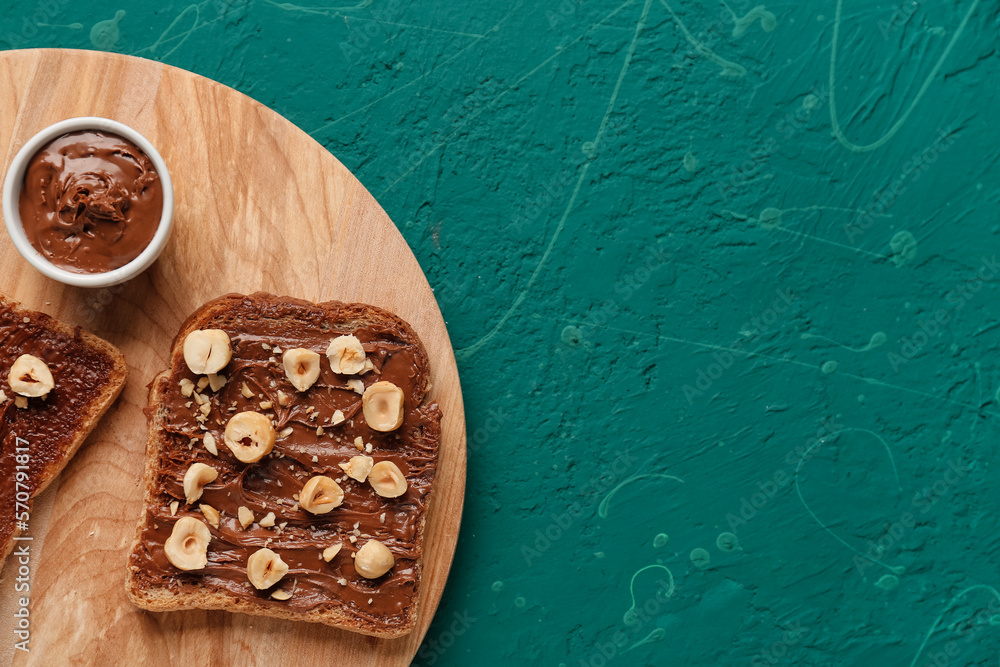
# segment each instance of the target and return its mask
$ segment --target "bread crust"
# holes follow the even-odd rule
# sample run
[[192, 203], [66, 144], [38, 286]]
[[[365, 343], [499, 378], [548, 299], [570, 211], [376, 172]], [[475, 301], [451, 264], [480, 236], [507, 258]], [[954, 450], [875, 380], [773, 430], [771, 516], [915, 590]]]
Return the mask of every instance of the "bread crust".
[[[148, 526], [148, 510], [157, 499], [156, 481], [160, 471], [159, 462], [168, 442], [163, 429], [165, 414], [162, 408], [173, 370], [183, 365], [183, 343], [188, 334], [211, 322], [217, 327], [219, 319], [247, 300], [286, 310], [288, 317], [293, 317], [296, 309], [323, 309], [334, 330], [349, 330], [356, 327], [377, 325], [393, 328], [405, 342], [413, 345], [421, 370], [420, 379], [414, 394], [414, 403], [435, 413], [440, 426], [440, 412], [436, 404], [424, 404], [430, 381], [429, 357], [412, 327], [396, 315], [371, 305], [333, 301], [318, 303], [291, 297], [278, 297], [263, 291], [249, 295], [228, 294], [207, 303], [185, 320], [173, 342], [171, 354], [171, 367], [157, 375], [150, 385], [148, 414], [149, 428], [143, 481], [144, 491], [143, 516], [138, 523], [130, 550], [130, 555], [141, 549], [143, 532]], [[347, 614], [335, 600], [327, 606], [304, 611], [287, 610], [238, 597], [224, 590], [201, 590], [192, 592], [146, 580], [142, 568], [133, 564], [130, 556], [127, 568], [126, 591], [133, 604], [150, 611], [159, 612], [194, 609], [223, 610], [245, 614], [319, 623], [374, 637], [395, 638], [408, 634], [415, 627], [420, 595], [415, 596], [402, 626], [389, 627]], [[418, 522], [416, 545], [421, 552], [427, 516], [426, 510]], [[419, 591], [422, 554], [415, 566], [415, 575]], [[440, 432], [435, 434], [435, 452], [438, 452]]]
[[[47, 459], [46, 464], [39, 475], [29, 503], [46, 489], [65, 467], [121, 393], [128, 376], [128, 368], [124, 356], [120, 350], [105, 340], [78, 327], [73, 327], [42, 312], [26, 309], [7, 297], [0, 295], [0, 311], [8, 310], [19, 316], [27, 317], [34, 323], [43, 325], [46, 329], [61, 338], [68, 340], [79, 340], [92, 351], [107, 357], [112, 361], [112, 371], [104, 385], [95, 388], [95, 394], [89, 398], [82, 411], [82, 424], [73, 433], [63, 449], [55, 456]], [[0, 548], [0, 566], [13, 549], [15, 539], [21, 532], [15, 523], [14, 531]]]

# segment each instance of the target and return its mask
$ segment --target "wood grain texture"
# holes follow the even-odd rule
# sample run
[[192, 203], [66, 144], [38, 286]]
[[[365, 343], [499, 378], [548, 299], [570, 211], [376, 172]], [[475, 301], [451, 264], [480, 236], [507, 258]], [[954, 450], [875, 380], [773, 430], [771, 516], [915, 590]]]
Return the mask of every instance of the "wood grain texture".
[[[64, 117], [100, 115], [132, 125], [157, 146], [171, 171], [176, 193], [175, 232], [163, 256], [147, 273], [123, 286], [101, 290], [76, 289], [43, 278], [20, 257], [5, 234], [0, 241], [0, 290], [26, 305], [92, 331], [123, 349], [132, 373], [121, 398], [52, 487], [40, 498], [32, 518], [31, 653], [11, 651], [15, 568], [8, 562], [0, 582], [0, 652], [17, 664], [118, 664], [124, 656], [141, 664], [183, 664], [408, 665], [418, 648], [440, 599], [457, 541], [465, 483], [465, 425], [458, 374], [446, 328], [429, 285], [407, 244], [381, 207], [341, 163], [290, 122], [238, 92], [188, 72], [141, 59], [105, 53], [46, 49], [0, 53], [0, 87], [5, 93], [7, 111], [0, 116], [0, 150], [6, 167], [19, 147], [38, 130]], [[445, 412], [438, 476], [429, 513], [417, 629], [403, 640], [380, 640], [313, 624], [206, 611], [154, 614], [135, 608], [126, 598], [124, 586], [126, 552], [142, 509], [141, 476], [145, 449], [147, 384], [169, 361], [170, 343], [183, 320], [201, 304], [223, 293], [259, 290], [311, 299], [367, 302], [396, 312], [417, 330], [431, 357], [433, 387], [430, 396]]]

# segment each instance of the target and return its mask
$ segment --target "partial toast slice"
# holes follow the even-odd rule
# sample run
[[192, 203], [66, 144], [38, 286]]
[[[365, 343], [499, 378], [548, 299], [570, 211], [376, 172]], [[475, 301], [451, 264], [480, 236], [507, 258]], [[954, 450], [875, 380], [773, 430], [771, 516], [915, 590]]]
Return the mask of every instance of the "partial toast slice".
[[[126, 591], [135, 605], [154, 611], [203, 608], [317, 622], [378, 637], [399, 637], [415, 626], [420, 582], [423, 530], [438, 456], [441, 414], [437, 404], [424, 402], [431, 381], [428, 357], [414, 330], [397, 316], [373, 306], [335, 302], [320, 303], [259, 293], [248, 296], [231, 294], [205, 304], [183, 324], [173, 345], [170, 367], [151, 383], [148, 412], [150, 427], [144, 480], [145, 502], [128, 563]], [[266, 415], [278, 437], [272, 451], [256, 462], [242, 462], [226, 442], [226, 427], [234, 416], [248, 412]], [[214, 376], [196, 375], [185, 361], [184, 345], [189, 333], [220, 329], [228, 335], [233, 358]], [[378, 381], [394, 383], [404, 391], [402, 426], [390, 431], [375, 430], [367, 423], [361, 393]], [[165, 543], [185, 516], [209, 528], [205, 567], [182, 571], [167, 554]], [[406, 491], [398, 497], [381, 497], [370, 482], [349, 477], [341, 464], [363, 479], [349, 464], [352, 457], [371, 457], [371, 463], [393, 462], [406, 479]], [[305, 511], [304, 483], [319, 475], [335, 480], [343, 492], [343, 503], [324, 513]], [[259, 590], [248, 578], [247, 564], [251, 554], [269, 548], [290, 568], [278, 582]], [[353, 335], [363, 344], [365, 368], [359, 372], [336, 372], [326, 354], [332, 339]], [[356, 570], [354, 556], [369, 540], [378, 540], [391, 551], [395, 563], [387, 573], [369, 580]], [[320, 367], [318, 378], [302, 391], [293, 386], [285, 367], [285, 352], [305, 349]], [[188, 504], [184, 484], [185, 473], [198, 462], [211, 467], [219, 476], [205, 485], [199, 498]]]
[[[43, 313], [27, 310], [0, 294], [0, 444], [0, 551], [4, 560], [14, 547], [14, 538], [26, 529], [30, 531], [30, 502], [52, 482], [80, 447], [121, 392], [127, 377], [127, 367], [122, 353], [111, 344], [96, 336], [65, 324]], [[10, 376], [13, 365], [23, 355], [31, 355], [43, 361], [53, 376], [54, 386], [46, 397], [19, 397], [11, 387]]]

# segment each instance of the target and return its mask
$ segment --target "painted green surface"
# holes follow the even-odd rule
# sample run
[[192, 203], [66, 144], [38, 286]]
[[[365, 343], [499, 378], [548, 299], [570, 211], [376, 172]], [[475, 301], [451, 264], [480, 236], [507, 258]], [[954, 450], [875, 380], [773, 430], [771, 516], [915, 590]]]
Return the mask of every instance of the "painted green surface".
[[144, 9], [110, 1], [45, 0], [7, 5], [0, 20], [3, 46], [98, 48], [163, 60], [231, 85], [275, 109], [312, 134], [359, 176], [400, 227], [436, 289], [460, 358], [470, 436], [468, 492], [458, 556], [440, 610], [416, 665], [997, 665], [1000, 642], [998, 459], [1000, 224], [998, 8], [995, 2], [871, 3], [860, 0], [784, 3], [758, 8], [739, 0], [488, 2], [371, 0], [340, 7], [253, 0], [149, 3]]

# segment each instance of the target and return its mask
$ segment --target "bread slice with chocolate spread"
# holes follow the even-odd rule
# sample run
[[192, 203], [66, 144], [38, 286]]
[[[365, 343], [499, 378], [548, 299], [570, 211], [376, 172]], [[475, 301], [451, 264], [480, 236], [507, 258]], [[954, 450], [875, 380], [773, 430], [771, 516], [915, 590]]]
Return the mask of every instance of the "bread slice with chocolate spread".
[[127, 593], [135, 604], [147, 610], [214, 609], [321, 623], [377, 637], [399, 637], [411, 631], [417, 619], [424, 525], [437, 462], [442, 418], [437, 404], [424, 402], [431, 381], [428, 357], [413, 329], [398, 317], [374, 306], [334, 302], [319, 303], [261, 293], [224, 296], [203, 306], [183, 324], [173, 344], [170, 367], [150, 384], [144, 508], [128, 560]]
[[16, 537], [26, 530], [30, 533], [32, 501], [55, 479], [84, 442], [119, 395], [126, 381], [127, 367], [122, 353], [105, 340], [39, 312], [28, 310], [0, 295], [0, 555], [0, 563], [12, 551]]

